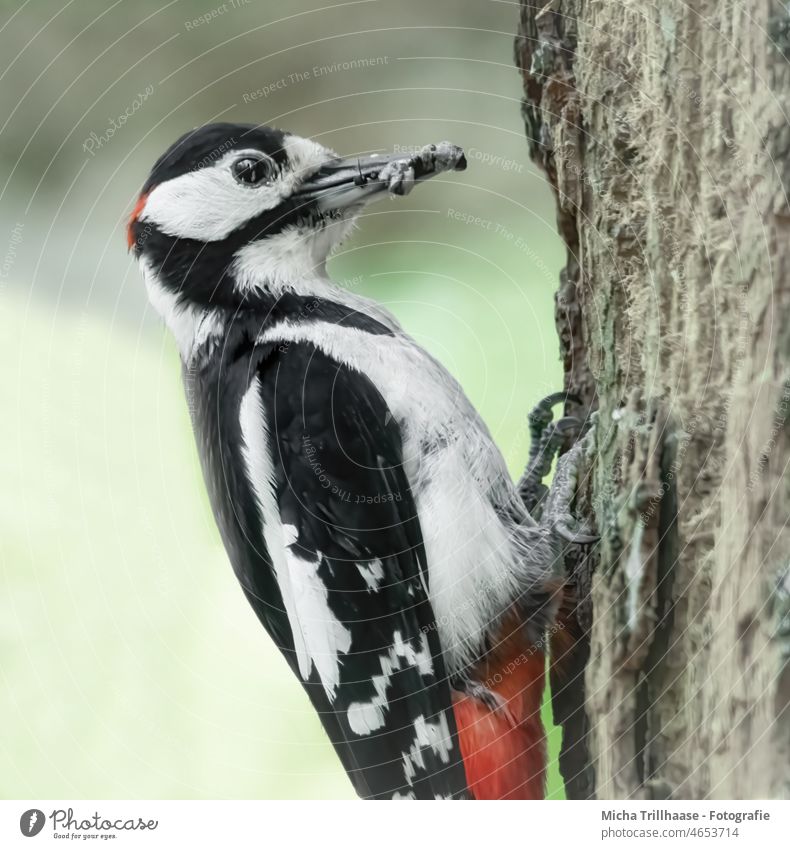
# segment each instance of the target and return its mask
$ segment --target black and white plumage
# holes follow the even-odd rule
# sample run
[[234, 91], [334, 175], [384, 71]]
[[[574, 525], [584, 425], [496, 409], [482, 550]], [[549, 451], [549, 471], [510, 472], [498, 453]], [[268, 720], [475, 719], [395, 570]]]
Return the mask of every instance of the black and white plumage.
[[415, 157], [341, 159], [319, 144], [272, 129], [249, 125], [217, 124], [186, 134], [158, 161], [144, 187], [129, 226], [129, 241], [142, 269], [150, 299], [176, 338], [184, 367], [197, 442], [212, 507], [233, 568], [255, 612], [303, 684], [359, 795], [369, 798], [462, 798], [468, 791], [452, 707], [451, 687], [465, 687], [475, 663], [488, 651], [499, 621], [516, 605], [536, 640], [549, 615], [546, 586], [557, 551], [557, 536], [530, 518], [486, 427], [450, 374], [411, 339], [385, 309], [332, 283], [326, 275], [326, 256], [343, 239], [364, 204], [380, 195], [405, 193], [420, 179], [464, 165], [461, 150], [449, 144], [428, 147]]

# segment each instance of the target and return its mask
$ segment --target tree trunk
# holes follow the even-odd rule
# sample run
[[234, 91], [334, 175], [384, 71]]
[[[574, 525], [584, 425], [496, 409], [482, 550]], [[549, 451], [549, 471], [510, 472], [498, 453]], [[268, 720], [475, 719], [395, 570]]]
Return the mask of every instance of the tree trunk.
[[770, 798], [790, 795], [790, 612], [788, 443], [790, 439], [790, 204], [790, 13], [782, 2], [646, 0], [552, 0], [545, 7], [522, 0], [515, 58], [524, 80], [524, 115], [531, 156], [542, 167], [556, 194], [559, 229], [569, 254], [557, 295], [556, 318], [567, 388], [598, 412], [594, 457], [581, 479], [577, 506], [599, 529], [601, 544], [568, 565], [575, 575], [581, 630], [569, 678], [553, 682], [554, 711], [564, 735], [560, 765], [570, 798]]

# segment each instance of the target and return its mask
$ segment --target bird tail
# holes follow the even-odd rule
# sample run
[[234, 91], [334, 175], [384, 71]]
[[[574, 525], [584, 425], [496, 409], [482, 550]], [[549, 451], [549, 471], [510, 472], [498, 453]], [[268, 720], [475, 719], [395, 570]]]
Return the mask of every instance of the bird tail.
[[578, 639], [579, 628], [575, 618], [576, 597], [573, 585], [560, 579], [547, 581], [544, 590], [549, 601], [541, 605], [542, 614], [551, 613], [551, 623], [536, 637], [532, 623], [524, 624], [523, 609], [512, 608], [504, 618], [486, 654], [474, 668], [466, 689], [453, 692], [453, 705], [468, 786], [475, 799], [543, 799], [545, 794], [546, 756], [546, 737], [541, 715], [545, 689], [547, 654], [553, 671], [562, 675], [562, 665]]

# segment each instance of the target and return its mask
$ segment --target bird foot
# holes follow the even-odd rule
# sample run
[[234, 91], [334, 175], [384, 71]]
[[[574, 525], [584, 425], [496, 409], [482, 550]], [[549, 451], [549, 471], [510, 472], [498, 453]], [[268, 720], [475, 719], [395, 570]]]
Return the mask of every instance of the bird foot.
[[549, 395], [537, 404], [529, 414], [528, 421], [530, 436], [530, 453], [525, 471], [518, 485], [518, 490], [522, 500], [532, 516], [537, 519], [540, 515], [542, 503], [549, 490], [543, 483], [543, 479], [550, 473], [553, 460], [560, 448], [575, 431], [577, 436], [582, 430], [581, 420], [568, 415], [554, 422], [552, 408], [562, 402], [573, 401], [580, 403], [576, 397], [563, 392]]
[[580, 399], [576, 396], [570, 393], [562, 392], [556, 392], [547, 396], [537, 403], [528, 415], [528, 419], [531, 437], [535, 440], [539, 440], [542, 431], [554, 418], [553, 411], [553, 407], [560, 403], [572, 402], [577, 404], [581, 403]]
[[[569, 543], [578, 545], [591, 544], [596, 542], [601, 538], [583, 523], [579, 523], [577, 519], [570, 514], [567, 514], [553, 524], [553, 530], [560, 538]], [[574, 530], [575, 526], [579, 530]]]
[[565, 453], [559, 457], [552, 482], [545, 499], [540, 519], [541, 525], [548, 528], [562, 540], [571, 544], [581, 545], [596, 543], [600, 537], [592, 529], [574, 517], [571, 507], [576, 491], [579, 470], [584, 452], [591, 437], [590, 431], [583, 438], [579, 440]]

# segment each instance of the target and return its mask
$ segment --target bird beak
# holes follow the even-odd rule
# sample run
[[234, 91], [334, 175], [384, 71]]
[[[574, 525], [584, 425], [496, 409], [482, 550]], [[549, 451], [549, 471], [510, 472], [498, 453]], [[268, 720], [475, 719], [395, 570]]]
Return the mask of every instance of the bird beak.
[[464, 171], [467, 164], [462, 148], [447, 142], [429, 145], [415, 153], [386, 155], [374, 154], [358, 157], [338, 158], [329, 161], [303, 182], [295, 194], [297, 199], [306, 203], [315, 203], [321, 212], [340, 210], [384, 196], [385, 192], [394, 195], [404, 196], [417, 184], [445, 171]]

